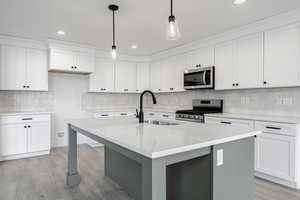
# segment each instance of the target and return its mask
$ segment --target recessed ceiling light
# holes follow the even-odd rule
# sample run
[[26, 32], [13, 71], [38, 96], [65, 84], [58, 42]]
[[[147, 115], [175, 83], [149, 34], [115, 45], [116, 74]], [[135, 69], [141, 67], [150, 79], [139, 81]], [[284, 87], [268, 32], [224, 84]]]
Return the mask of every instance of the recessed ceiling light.
[[65, 32], [61, 30], [60, 30], [56, 32], [58, 33], [56, 34], [61, 35], [65, 35]]
[[246, 2], [248, 0], [233, 0], [233, 4], [236, 5], [240, 5]]
[[131, 48], [133, 49], [137, 49], [137, 45], [132, 45]]

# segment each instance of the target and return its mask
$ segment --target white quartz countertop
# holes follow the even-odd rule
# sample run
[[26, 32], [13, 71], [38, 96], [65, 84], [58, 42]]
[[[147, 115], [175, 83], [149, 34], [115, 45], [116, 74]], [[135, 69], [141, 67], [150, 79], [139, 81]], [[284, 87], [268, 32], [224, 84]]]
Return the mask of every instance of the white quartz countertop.
[[38, 111], [23, 111], [19, 112], [0, 112], [0, 116], [11, 116], [26, 115], [40, 115], [47, 114], [51, 114], [50, 112]]
[[210, 117], [228, 118], [235, 119], [253, 120], [258, 121], [264, 121], [282, 123], [299, 124], [300, 122], [300, 117], [279, 116], [275, 115], [268, 115], [250, 114], [245, 114], [227, 113], [216, 113], [214, 114], [205, 114], [205, 116]]
[[116, 118], [104, 119], [100, 119], [90, 118], [69, 120], [66, 122], [85, 131], [100, 137], [106, 140], [119, 145], [130, 150], [143, 155], [152, 159], [153, 159], [179, 153], [198, 149], [245, 138], [254, 136], [260, 134], [260, 131], [255, 131], [243, 128], [231, 127], [222, 125], [206, 124], [176, 121], [179, 125], [172, 126], [147, 124], [139, 124], [137, 119], [122, 118], [114, 117]]

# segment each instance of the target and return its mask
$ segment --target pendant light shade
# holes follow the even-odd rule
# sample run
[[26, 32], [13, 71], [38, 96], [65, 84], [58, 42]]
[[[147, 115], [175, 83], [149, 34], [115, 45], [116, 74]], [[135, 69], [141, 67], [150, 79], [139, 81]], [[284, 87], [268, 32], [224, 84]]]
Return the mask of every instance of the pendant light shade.
[[177, 40], [179, 39], [181, 35], [180, 34], [179, 27], [175, 17], [173, 14], [173, 0], [171, 0], [171, 15], [169, 16], [167, 25], [166, 30], [166, 36], [167, 40]]
[[115, 43], [115, 11], [117, 11], [119, 7], [116, 5], [112, 4], [108, 7], [113, 13], [113, 42], [111, 52], [112, 59], [114, 59], [114, 61], [117, 57], [117, 47]]

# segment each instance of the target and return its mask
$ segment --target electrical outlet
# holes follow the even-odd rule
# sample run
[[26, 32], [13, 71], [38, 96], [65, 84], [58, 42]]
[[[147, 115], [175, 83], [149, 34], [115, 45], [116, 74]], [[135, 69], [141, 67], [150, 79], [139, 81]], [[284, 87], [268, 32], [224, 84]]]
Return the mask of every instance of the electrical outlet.
[[278, 96], [276, 100], [276, 104], [279, 105], [283, 105], [283, 98], [280, 96]]
[[222, 166], [223, 164], [223, 149], [219, 149], [218, 151], [217, 149], [217, 166]]
[[61, 138], [64, 137], [64, 132], [58, 132], [57, 135], [57, 137]]

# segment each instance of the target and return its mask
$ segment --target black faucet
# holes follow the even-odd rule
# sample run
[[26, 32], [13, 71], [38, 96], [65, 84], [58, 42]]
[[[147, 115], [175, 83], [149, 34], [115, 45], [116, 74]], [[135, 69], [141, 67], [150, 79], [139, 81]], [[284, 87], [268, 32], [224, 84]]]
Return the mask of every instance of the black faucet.
[[143, 98], [144, 94], [149, 93], [152, 95], [153, 104], [156, 104], [157, 103], [156, 98], [153, 92], [149, 90], [146, 90], [142, 92], [140, 96], [140, 111], [138, 116], [136, 117], [139, 117], [139, 123], [144, 123], [144, 119], [143, 106]]

